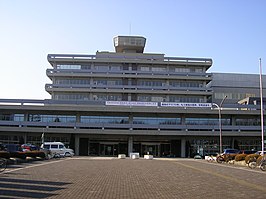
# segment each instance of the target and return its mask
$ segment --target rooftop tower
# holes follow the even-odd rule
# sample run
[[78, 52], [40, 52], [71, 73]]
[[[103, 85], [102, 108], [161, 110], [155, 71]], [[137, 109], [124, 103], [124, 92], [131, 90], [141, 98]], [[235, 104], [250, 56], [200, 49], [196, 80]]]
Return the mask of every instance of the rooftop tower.
[[117, 36], [115, 37], [114, 38], [114, 44], [116, 52], [117, 53], [143, 53], [146, 41], [146, 38], [139, 36]]

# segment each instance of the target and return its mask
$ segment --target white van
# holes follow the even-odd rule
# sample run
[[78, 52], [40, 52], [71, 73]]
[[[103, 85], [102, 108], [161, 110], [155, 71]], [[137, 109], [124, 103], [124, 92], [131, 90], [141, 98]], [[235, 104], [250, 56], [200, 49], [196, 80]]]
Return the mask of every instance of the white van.
[[74, 156], [74, 151], [71, 149], [66, 148], [62, 142], [44, 142], [41, 146], [41, 148], [45, 149], [50, 150], [52, 154], [59, 154], [61, 156], [66, 156], [70, 157]]

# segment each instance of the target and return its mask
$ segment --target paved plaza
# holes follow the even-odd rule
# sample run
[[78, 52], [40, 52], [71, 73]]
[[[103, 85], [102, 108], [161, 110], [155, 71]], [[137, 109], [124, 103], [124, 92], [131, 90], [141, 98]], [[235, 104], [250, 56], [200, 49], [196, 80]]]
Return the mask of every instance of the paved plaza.
[[4, 173], [0, 173], [0, 198], [99, 198], [114, 199], [121, 198], [125, 199], [172, 198], [182, 199], [197, 198], [239, 198], [243, 199], [248, 198], [266, 198], [266, 173], [256, 169], [252, 170], [246, 167], [236, 166], [224, 164], [209, 163], [204, 160], [184, 159], [155, 159], [151, 160], [139, 159], [96, 158], [84, 157], [76, 157], [74, 158], [63, 158], [59, 160], [38, 161], [10, 166]]

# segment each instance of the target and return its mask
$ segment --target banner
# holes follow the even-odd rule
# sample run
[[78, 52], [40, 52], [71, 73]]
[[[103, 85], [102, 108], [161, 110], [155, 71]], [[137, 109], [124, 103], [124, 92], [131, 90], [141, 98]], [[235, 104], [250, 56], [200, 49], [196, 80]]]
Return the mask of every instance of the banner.
[[105, 105], [120, 106], [151, 106], [153, 107], [156, 106], [154, 107], [158, 106], [158, 102], [146, 102], [130, 101], [106, 101]]
[[167, 102], [161, 102], [161, 106], [164, 107], [184, 107], [199, 108], [211, 108], [212, 106], [212, 104], [210, 103], [183, 103]]

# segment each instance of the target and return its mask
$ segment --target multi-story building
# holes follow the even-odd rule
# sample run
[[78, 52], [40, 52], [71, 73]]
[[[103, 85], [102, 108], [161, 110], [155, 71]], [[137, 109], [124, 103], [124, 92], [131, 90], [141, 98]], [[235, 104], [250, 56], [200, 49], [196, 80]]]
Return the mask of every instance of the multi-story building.
[[[219, 152], [220, 125], [219, 120], [222, 124], [222, 142], [223, 148], [233, 147], [243, 149], [261, 149], [260, 122], [260, 107], [256, 105], [242, 105], [225, 101], [222, 111], [222, 119], [218, 119], [218, 106], [212, 103], [213, 97], [215, 103], [220, 104], [219, 95], [215, 95], [215, 90], [220, 88], [222, 84], [218, 84], [215, 78], [212, 83], [213, 75], [206, 72], [212, 66], [212, 60], [204, 58], [190, 58], [166, 57], [162, 54], [156, 54], [144, 53], [146, 39], [142, 37], [130, 36], [119, 36], [114, 38], [114, 44], [116, 52], [98, 52], [94, 55], [48, 54], [48, 60], [52, 67], [46, 71], [47, 76], [51, 79], [52, 83], [46, 85], [46, 91], [52, 95], [50, 100], [22, 100], [0, 99], [0, 142], [30, 142], [39, 145], [43, 134], [45, 141], [61, 141], [75, 149], [76, 155], [100, 155], [115, 156], [122, 153], [138, 152], [142, 155], [149, 153], [160, 157], [164, 156], [187, 157], [197, 153], [203, 154]], [[257, 93], [258, 87], [254, 88]], [[230, 85], [229, 80], [226, 84]]]
[[[212, 102], [217, 103], [218, 103], [222, 100], [224, 96], [227, 96], [225, 103], [230, 104], [234, 104], [241, 100], [245, 98], [252, 97], [258, 97], [260, 96], [260, 92], [259, 88], [260, 84], [259, 80], [260, 80], [259, 76], [256, 74], [245, 74], [225, 73], [212, 73], [212, 81], [206, 86], [212, 89], [213, 93], [212, 98]], [[266, 96], [266, 88], [263, 87], [263, 92], [265, 98]], [[263, 85], [266, 85], [266, 80], [264, 77], [263, 80]]]

